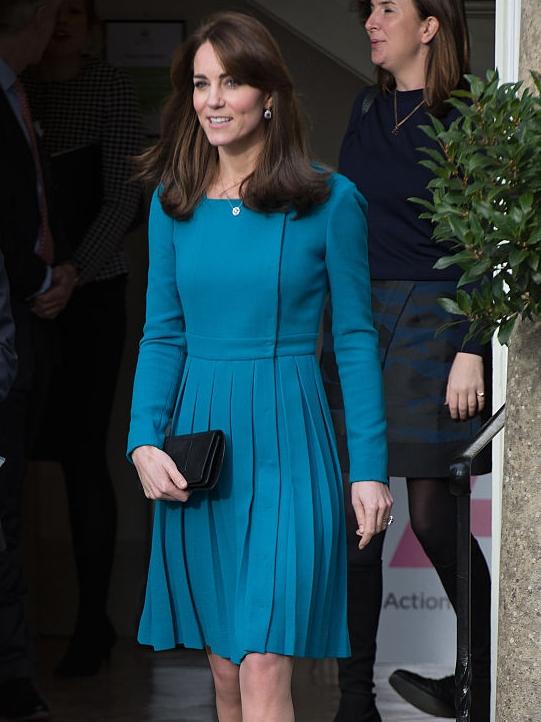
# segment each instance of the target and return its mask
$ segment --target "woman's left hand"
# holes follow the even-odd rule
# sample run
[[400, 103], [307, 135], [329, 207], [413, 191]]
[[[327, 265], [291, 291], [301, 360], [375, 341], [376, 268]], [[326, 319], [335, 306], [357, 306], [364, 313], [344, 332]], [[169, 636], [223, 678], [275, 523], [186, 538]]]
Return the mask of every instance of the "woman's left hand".
[[385, 531], [388, 527], [393, 500], [388, 485], [378, 481], [360, 481], [351, 483], [351, 501], [357, 519], [358, 527], [357, 534], [360, 538], [359, 549], [365, 548], [369, 543], [375, 534]]
[[485, 395], [483, 369], [483, 360], [481, 356], [474, 354], [460, 352], [456, 355], [449, 374], [446, 393], [446, 403], [449, 407], [450, 414], [453, 419], [463, 421], [474, 416], [483, 410], [485, 405]]

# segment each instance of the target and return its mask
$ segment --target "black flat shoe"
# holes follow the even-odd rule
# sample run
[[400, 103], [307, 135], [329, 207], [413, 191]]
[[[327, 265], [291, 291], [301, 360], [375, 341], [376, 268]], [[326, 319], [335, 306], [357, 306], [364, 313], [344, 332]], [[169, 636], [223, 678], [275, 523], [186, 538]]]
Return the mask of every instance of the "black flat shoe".
[[78, 628], [70, 641], [66, 652], [55, 669], [55, 675], [59, 677], [68, 678], [92, 676], [99, 672], [103, 664], [110, 661], [112, 648], [116, 642], [116, 634], [108, 619], [99, 629], [91, 628], [84, 629]]
[[421, 711], [434, 716], [445, 718], [456, 718], [454, 702], [455, 688], [454, 676], [449, 676], [439, 679], [428, 678], [403, 669], [399, 669], [392, 673], [389, 679], [390, 685], [402, 698]]
[[31, 679], [27, 678], [13, 679], [0, 683], [0, 717], [9, 720], [40, 720], [49, 719], [50, 715], [47, 704], [37, 691]]

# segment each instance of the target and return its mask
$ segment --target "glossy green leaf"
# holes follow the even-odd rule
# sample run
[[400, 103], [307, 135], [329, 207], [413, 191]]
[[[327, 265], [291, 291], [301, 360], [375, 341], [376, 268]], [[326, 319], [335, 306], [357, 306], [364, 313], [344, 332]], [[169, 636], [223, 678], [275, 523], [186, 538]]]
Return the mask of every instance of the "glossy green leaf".
[[439, 298], [438, 302], [446, 312], [455, 315], [462, 315], [462, 316], [466, 315], [455, 300], [448, 298]]
[[509, 265], [513, 268], [521, 263], [528, 257], [529, 253], [529, 249], [514, 248], [511, 252], [509, 256]]
[[513, 316], [512, 318], [501, 325], [498, 332], [498, 338], [499, 342], [503, 345], [508, 345], [512, 333], [516, 324], [517, 316]]

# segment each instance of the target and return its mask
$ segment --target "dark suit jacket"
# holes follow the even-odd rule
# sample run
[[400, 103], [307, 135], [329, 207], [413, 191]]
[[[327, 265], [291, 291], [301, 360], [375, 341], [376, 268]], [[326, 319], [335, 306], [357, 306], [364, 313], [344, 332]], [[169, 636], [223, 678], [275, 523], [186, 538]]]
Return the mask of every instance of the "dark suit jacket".
[[9, 286], [2, 255], [0, 253], [0, 402], [6, 397], [8, 393], [15, 376], [17, 365], [17, 358], [15, 350], [15, 329], [11, 313], [9, 298]]
[[[40, 224], [40, 213], [37, 192], [35, 164], [30, 147], [5, 94], [0, 87], [0, 250], [3, 254], [11, 291], [11, 307], [16, 326], [16, 346], [19, 359], [19, 370], [15, 384], [15, 388], [30, 389], [33, 368], [34, 344], [34, 327], [36, 319], [30, 311], [28, 299], [40, 289], [46, 277], [46, 265], [34, 252]], [[42, 162], [51, 228], [55, 242], [55, 264], [67, 258], [67, 250], [59, 225], [55, 222], [54, 205], [47, 169], [47, 162], [44, 157]]]

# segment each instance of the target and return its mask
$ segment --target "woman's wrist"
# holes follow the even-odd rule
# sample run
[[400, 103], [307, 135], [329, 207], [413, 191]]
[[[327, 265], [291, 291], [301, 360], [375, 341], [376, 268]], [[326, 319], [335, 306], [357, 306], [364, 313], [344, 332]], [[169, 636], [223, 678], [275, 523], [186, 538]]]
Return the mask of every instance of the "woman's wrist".
[[131, 454], [132, 459], [134, 462], [138, 459], [142, 459], [151, 455], [158, 447], [151, 445], [142, 445], [135, 448]]
[[476, 357], [482, 360], [483, 358], [481, 354], [471, 351], [467, 351], [461, 350], [463, 351], [458, 351], [456, 354], [457, 357]]

